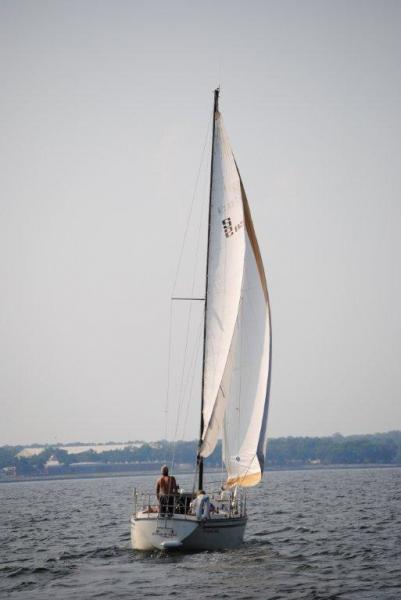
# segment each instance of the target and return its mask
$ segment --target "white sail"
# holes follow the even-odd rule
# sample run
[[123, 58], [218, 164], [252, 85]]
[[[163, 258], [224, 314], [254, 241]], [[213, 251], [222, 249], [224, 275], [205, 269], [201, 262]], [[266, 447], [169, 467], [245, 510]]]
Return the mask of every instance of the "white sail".
[[241, 292], [245, 251], [245, 238], [243, 224], [243, 206], [240, 180], [234, 159], [224, 130], [220, 113], [215, 112], [215, 121], [212, 166], [212, 188], [211, 192], [207, 303], [205, 316], [206, 324], [203, 408], [204, 431], [203, 429], [201, 456], [208, 456], [214, 449], [219, 435], [226, 402], [221, 386], [237, 318]]
[[216, 112], [210, 223], [208, 296], [206, 315], [205, 362], [204, 377], [204, 427], [202, 439], [201, 456], [208, 456], [214, 448], [223, 427], [223, 454], [228, 476], [227, 484], [247, 486], [257, 484], [262, 477], [266, 445], [265, 438], [270, 384], [271, 338], [269, 303], [264, 271], [247, 201], [240, 177], [222, 123], [221, 116]]

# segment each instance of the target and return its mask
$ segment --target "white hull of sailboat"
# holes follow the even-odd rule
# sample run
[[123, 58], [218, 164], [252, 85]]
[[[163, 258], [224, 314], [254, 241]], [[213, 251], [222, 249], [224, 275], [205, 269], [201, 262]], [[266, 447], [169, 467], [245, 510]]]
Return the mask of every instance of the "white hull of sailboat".
[[192, 517], [177, 515], [168, 518], [153, 516], [133, 516], [131, 520], [131, 541], [133, 549], [146, 551], [159, 550], [217, 550], [237, 547], [242, 544], [247, 520], [245, 517], [222, 518], [224, 519], [213, 518], [202, 521]]

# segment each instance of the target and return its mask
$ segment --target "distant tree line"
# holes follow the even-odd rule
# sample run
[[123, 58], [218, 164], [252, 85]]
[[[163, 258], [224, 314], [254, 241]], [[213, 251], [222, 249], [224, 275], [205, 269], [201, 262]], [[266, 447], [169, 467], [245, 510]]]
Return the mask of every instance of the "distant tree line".
[[[401, 464], [401, 430], [381, 434], [346, 436], [338, 434], [328, 437], [287, 437], [271, 439], [268, 444], [266, 464], [273, 467], [298, 466], [310, 464], [335, 465], [346, 464]], [[174, 443], [163, 440], [154, 444], [145, 443], [139, 447], [128, 446], [122, 449], [108, 450], [101, 453], [89, 450], [74, 454], [70, 454], [59, 446], [47, 446], [40, 454], [29, 457], [17, 457], [18, 453], [22, 450], [22, 446], [0, 446], [0, 469], [15, 467], [17, 475], [38, 475], [46, 472], [45, 466], [50, 457], [54, 457], [65, 466], [77, 463], [125, 464], [130, 463], [168, 463], [194, 465], [197, 446], [197, 441], [181, 441]], [[219, 443], [212, 455], [207, 460], [207, 464], [217, 468], [221, 463], [221, 444]]]
[[401, 431], [394, 431], [381, 434], [346, 436], [336, 434], [330, 437], [289, 437], [272, 439], [268, 445], [267, 456], [267, 463], [276, 466], [312, 463], [319, 462], [326, 465], [351, 464], [401, 464]]

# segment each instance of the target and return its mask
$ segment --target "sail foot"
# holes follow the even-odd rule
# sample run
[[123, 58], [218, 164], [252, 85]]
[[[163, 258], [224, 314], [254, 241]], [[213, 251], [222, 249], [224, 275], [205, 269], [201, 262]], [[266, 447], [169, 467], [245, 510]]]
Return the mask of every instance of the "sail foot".
[[251, 487], [258, 484], [261, 480], [262, 476], [260, 471], [256, 473], [251, 473], [243, 475], [233, 476], [228, 478], [225, 485], [225, 488], [231, 488], [236, 486], [247, 487]]

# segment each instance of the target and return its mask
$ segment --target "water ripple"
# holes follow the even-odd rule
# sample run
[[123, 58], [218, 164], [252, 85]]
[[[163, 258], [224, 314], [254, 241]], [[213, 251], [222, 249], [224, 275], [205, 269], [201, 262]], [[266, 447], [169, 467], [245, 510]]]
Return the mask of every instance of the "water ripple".
[[[157, 551], [149, 553], [134, 552], [130, 548], [129, 523], [132, 487], [153, 486], [153, 477], [36, 482], [0, 485], [1, 512], [0, 517], [0, 595], [20, 600], [87, 599], [177, 598], [181, 600], [226, 598], [242, 600], [335, 600], [392, 600], [401, 597], [401, 469], [382, 469], [276, 472], [268, 473], [262, 486], [250, 490], [248, 504], [252, 508], [245, 543], [241, 548], [231, 551], [172, 554]], [[180, 484], [190, 486], [193, 478], [180, 478]]]

